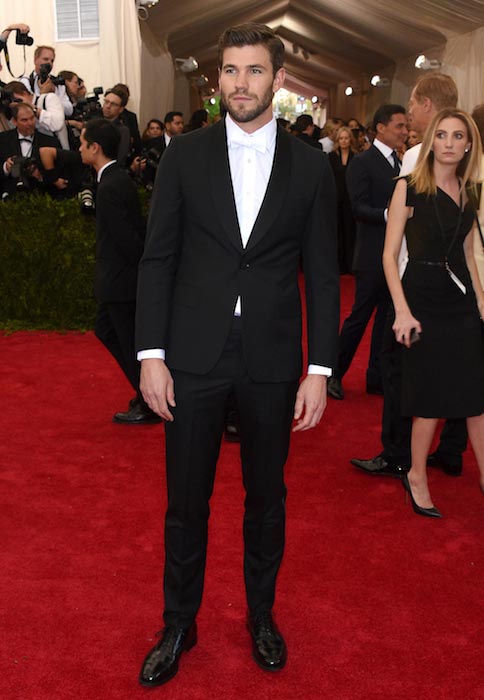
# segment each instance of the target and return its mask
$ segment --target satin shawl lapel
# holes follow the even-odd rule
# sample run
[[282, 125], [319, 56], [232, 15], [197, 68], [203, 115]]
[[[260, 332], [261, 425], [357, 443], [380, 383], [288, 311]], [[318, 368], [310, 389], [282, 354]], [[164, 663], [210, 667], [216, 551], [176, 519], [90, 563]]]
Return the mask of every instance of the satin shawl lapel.
[[238, 250], [243, 249], [230, 172], [225, 124], [225, 120], [221, 120], [217, 124], [210, 128], [211, 134], [209, 153], [208, 152], [210, 185], [216, 210], [229, 239]]
[[266, 192], [260, 209], [246, 247], [247, 250], [252, 249], [262, 238], [268, 231], [279, 212], [286, 198], [287, 189], [289, 184], [289, 178], [291, 167], [291, 148], [290, 139], [294, 137], [290, 135], [282, 129], [278, 128], [277, 132], [275, 152], [273, 165]]

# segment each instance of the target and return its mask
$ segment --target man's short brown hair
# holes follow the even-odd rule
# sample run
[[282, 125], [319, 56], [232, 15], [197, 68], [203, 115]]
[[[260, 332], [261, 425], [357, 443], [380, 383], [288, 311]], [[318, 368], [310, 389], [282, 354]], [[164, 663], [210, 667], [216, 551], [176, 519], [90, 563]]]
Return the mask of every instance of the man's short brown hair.
[[29, 91], [25, 85], [21, 81], [14, 80], [5, 85], [4, 90], [5, 90], [14, 94], [29, 94]]
[[456, 108], [458, 99], [458, 90], [455, 82], [450, 75], [435, 73], [430, 75], [425, 75], [419, 78], [414, 89], [414, 96], [420, 104], [424, 98], [429, 98], [437, 111], [448, 108]]
[[54, 47], [46, 45], [39, 45], [41, 46], [37, 46], [34, 52], [34, 60], [36, 60], [44, 50], [49, 50], [53, 53], [54, 57], [54, 61], [55, 59], [55, 51]]
[[262, 45], [266, 47], [269, 52], [273, 69], [273, 74], [276, 75], [277, 71], [283, 66], [285, 49], [283, 43], [280, 38], [276, 36], [272, 29], [266, 25], [252, 22], [248, 22], [228, 29], [220, 36], [218, 44], [218, 61], [219, 69], [222, 68], [224, 50], [227, 48], [257, 45]]
[[105, 91], [104, 96], [106, 96], [109, 94], [113, 94], [118, 97], [121, 101], [121, 105], [123, 108], [126, 107], [129, 98], [127, 92], [115, 86], [115, 87], [109, 89]]
[[30, 104], [22, 102], [23, 103], [17, 103], [11, 107], [12, 118], [16, 120], [18, 119], [19, 112], [26, 109], [30, 111], [32, 115], [35, 115], [34, 108]]

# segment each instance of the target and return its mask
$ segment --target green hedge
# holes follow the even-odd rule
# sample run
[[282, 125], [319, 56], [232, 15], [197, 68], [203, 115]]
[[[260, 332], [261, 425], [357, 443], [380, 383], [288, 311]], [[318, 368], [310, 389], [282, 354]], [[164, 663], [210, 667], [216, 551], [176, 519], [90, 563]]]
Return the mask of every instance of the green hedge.
[[81, 214], [77, 198], [58, 202], [42, 194], [28, 194], [9, 199], [0, 204], [0, 328], [9, 330], [22, 329], [88, 329], [93, 327], [95, 307], [92, 291], [95, 259], [95, 218]]

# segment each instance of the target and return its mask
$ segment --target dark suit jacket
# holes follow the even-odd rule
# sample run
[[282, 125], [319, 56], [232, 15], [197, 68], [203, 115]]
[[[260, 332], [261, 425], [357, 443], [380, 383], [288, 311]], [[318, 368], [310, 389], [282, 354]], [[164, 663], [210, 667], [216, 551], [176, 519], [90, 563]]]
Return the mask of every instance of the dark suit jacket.
[[328, 154], [330, 164], [332, 168], [336, 186], [338, 204], [349, 201], [349, 198], [346, 180], [346, 173], [351, 160], [356, 156], [352, 151], [349, 152], [346, 167], [342, 162], [340, 153], [337, 151], [333, 151]]
[[388, 207], [395, 184], [395, 174], [393, 168], [377, 147], [373, 146], [369, 149], [353, 158], [347, 168], [347, 183], [352, 209], [357, 225], [357, 236], [354, 261], [354, 270], [363, 270], [382, 269], [382, 258], [386, 225], [384, 217], [384, 210]]
[[305, 276], [308, 319], [309, 362], [334, 367], [339, 319], [339, 279], [336, 256], [335, 211], [335, 188], [327, 158], [282, 130], [278, 130], [274, 162], [265, 198], [246, 248], [242, 246], [231, 182], [224, 120], [213, 126], [176, 137], [166, 151], [159, 166], [152, 201], [145, 252], [140, 265], [137, 322], [137, 349], [165, 348], [167, 364], [172, 368], [199, 374], [208, 372], [220, 357], [231, 327], [236, 299], [241, 295], [243, 344], [249, 374], [256, 381], [288, 381], [299, 377], [301, 372], [301, 305], [298, 284], [299, 263], [302, 254]]
[[97, 300], [108, 302], [133, 301], [136, 297], [137, 277], [137, 267], [143, 251], [144, 226], [136, 187], [126, 171], [116, 164], [112, 164], [103, 173], [97, 188], [96, 203], [96, 261], [94, 289]]
[[[15, 180], [10, 176], [4, 176], [3, 166], [4, 162], [10, 157], [16, 155], [21, 156], [21, 146], [17, 129], [13, 129], [0, 134], [0, 173], [1, 189], [11, 194], [16, 190]], [[31, 157], [40, 163], [39, 148], [43, 146], [48, 146], [56, 148], [60, 148], [60, 144], [56, 138], [42, 133], [36, 130], [34, 134]]]
[[131, 151], [133, 155], [139, 155], [141, 150], [141, 139], [139, 130], [137, 117], [135, 113], [125, 108], [120, 116], [120, 120], [128, 129], [130, 133], [131, 141]]
[[322, 147], [321, 143], [317, 140], [305, 133], [299, 133], [298, 135], [297, 133], [297, 138], [308, 145], [319, 150], [320, 151], [322, 151]]

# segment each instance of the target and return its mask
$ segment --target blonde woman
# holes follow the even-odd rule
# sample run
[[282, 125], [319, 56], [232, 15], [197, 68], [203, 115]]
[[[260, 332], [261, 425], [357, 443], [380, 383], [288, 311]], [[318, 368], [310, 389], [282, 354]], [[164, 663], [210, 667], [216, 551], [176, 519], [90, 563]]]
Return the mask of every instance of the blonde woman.
[[352, 273], [353, 261], [356, 233], [356, 224], [352, 213], [350, 200], [346, 183], [346, 172], [349, 162], [357, 152], [356, 142], [349, 127], [343, 126], [337, 131], [333, 151], [329, 153], [329, 161], [332, 168], [335, 180], [337, 195], [337, 224], [338, 246], [338, 257], [340, 274]]
[[[484, 295], [478, 277], [473, 251], [473, 236], [476, 196], [474, 184], [479, 177], [481, 150], [479, 133], [470, 115], [457, 109], [445, 109], [436, 114], [425, 135], [417, 164], [411, 175], [398, 181], [390, 206], [383, 260], [385, 273], [395, 310], [394, 330], [397, 341], [404, 345], [403, 369], [402, 414], [414, 416], [411, 441], [412, 467], [402, 481], [417, 514], [441, 518], [439, 510], [434, 507], [427, 482], [426, 462], [438, 418], [467, 418], [468, 432], [480, 470], [480, 484], [484, 491], [484, 355], [481, 318], [484, 314]], [[408, 242], [409, 262], [401, 282], [398, 274], [397, 259], [403, 235]]]

